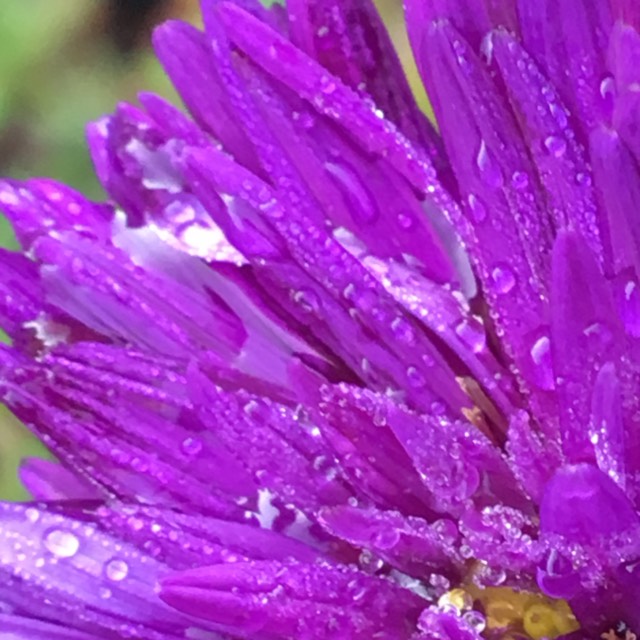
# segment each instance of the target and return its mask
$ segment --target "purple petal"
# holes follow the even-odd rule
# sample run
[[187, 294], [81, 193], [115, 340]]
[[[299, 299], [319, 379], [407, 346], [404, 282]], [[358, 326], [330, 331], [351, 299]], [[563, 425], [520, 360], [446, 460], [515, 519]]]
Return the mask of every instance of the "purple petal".
[[33, 458], [27, 458], [22, 460], [19, 471], [20, 478], [25, 487], [36, 500], [52, 501], [69, 499], [78, 500], [84, 500], [99, 499], [104, 497], [96, 488], [90, 485], [87, 481], [55, 462], [48, 460]]
[[537, 2], [518, 0], [518, 10], [524, 47], [529, 51], [561, 94], [563, 101], [578, 117], [577, 121], [583, 123], [587, 131], [603, 118], [603, 107], [599, 84], [606, 74], [604, 54], [612, 21], [608, 2], [583, 0], [570, 3], [541, 0]]
[[598, 368], [607, 361], [615, 361], [622, 354], [623, 342], [622, 328], [618, 319], [611, 291], [593, 256], [580, 236], [573, 232], [561, 232], [558, 236], [554, 248], [552, 275], [551, 310], [551, 343], [555, 372], [557, 376], [563, 450], [569, 461], [594, 460], [594, 454], [585, 425], [589, 424], [591, 399]]
[[629, 531], [640, 524], [640, 519], [626, 496], [613, 480], [590, 464], [566, 465], [559, 469], [547, 485], [540, 508], [540, 529], [542, 534], [559, 534], [572, 541], [588, 544], [597, 543], [605, 545], [611, 536]]
[[458, 578], [462, 560], [457, 551], [458, 532], [454, 523], [449, 520], [440, 520], [431, 524], [419, 518], [404, 516], [398, 512], [359, 509], [347, 505], [322, 510], [319, 521], [330, 533], [360, 548], [366, 549], [401, 571], [419, 578], [435, 572]]
[[160, 596], [164, 601], [186, 613], [209, 620], [221, 629], [249, 638], [266, 638], [277, 640], [295, 637], [304, 640], [328, 640], [337, 636], [346, 640], [367, 640], [377, 636], [408, 640], [423, 602], [420, 597], [384, 579], [372, 578], [350, 568], [321, 565], [287, 564], [264, 562], [254, 562], [206, 567], [170, 577], [163, 581]]

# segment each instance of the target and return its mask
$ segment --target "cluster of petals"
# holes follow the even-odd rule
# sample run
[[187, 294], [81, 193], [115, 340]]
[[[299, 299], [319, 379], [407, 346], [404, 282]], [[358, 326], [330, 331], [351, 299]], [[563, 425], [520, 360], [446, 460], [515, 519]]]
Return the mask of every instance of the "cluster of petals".
[[[383, 24], [370, 0], [293, 0], [266, 10], [257, 0], [202, 0], [203, 31], [176, 20], [157, 28], [154, 46], [189, 115], [148, 92], [88, 127], [89, 148], [108, 200], [99, 204], [50, 179], [0, 182], [0, 206], [13, 224], [22, 251], [0, 254], [0, 324], [12, 341], [0, 349], [1, 399], [46, 445], [57, 461], [26, 459], [20, 473], [35, 500], [24, 504], [0, 503], [0, 640], [220, 640], [474, 640], [504, 636], [596, 638], [640, 629], [640, 121], [640, 4], [631, 0], [405, 0], [409, 37], [439, 125], [437, 130], [418, 109]], [[535, 612], [501, 625], [491, 606], [529, 593]], [[464, 608], [450, 605], [458, 588], [476, 600]]]

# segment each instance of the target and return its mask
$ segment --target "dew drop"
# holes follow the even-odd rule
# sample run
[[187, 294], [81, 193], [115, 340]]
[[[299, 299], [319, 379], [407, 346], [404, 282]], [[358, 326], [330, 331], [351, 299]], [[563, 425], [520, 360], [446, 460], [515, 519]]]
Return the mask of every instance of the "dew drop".
[[405, 318], [398, 316], [391, 322], [391, 329], [395, 337], [401, 342], [405, 344], [413, 344], [416, 339], [415, 331], [409, 322]]
[[415, 217], [413, 213], [409, 211], [403, 211], [398, 214], [397, 219], [398, 224], [401, 228], [405, 230], [409, 230], [415, 227], [416, 223]]
[[61, 558], [69, 558], [74, 556], [79, 550], [80, 543], [76, 535], [70, 532], [59, 529], [54, 529], [46, 534], [44, 541], [45, 547], [53, 554]]
[[491, 188], [500, 188], [503, 184], [503, 177], [500, 168], [487, 148], [484, 140], [483, 140], [478, 151], [476, 159], [476, 163], [479, 170], [482, 181]]
[[553, 156], [558, 158], [563, 156], [567, 149], [567, 145], [564, 139], [558, 136], [551, 135], [547, 137], [544, 141], [544, 146]]
[[124, 580], [127, 576], [129, 572], [129, 566], [123, 559], [111, 559], [105, 566], [105, 574], [110, 581], [117, 582]]
[[465, 319], [456, 324], [455, 333], [472, 349], [474, 353], [479, 353], [486, 347], [486, 336], [482, 327], [477, 321], [473, 320], [469, 321]]
[[478, 633], [481, 633], [486, 627], [486, 619], [479, 611], [472, 610], [463, 614], [462, 618], [468, 625]]
[[549, 336], [543, 335], [535, 339], [531, 347], [530, 352], [531, 358], [535, 367], [534, 372], [535, 382], [538, 387], [544, 390], [552, 390], [555, 385], [555, 378], [553, 369]]
[[196, 438], [188, 437], [182, 441], [181, 447], [182, 451], [187, 455], [191, 456], [196, 455], [201, 452], [203, 446], [202, 441]]
[[491, 272], [491, 277], [496, 291], [501, 294], [506, 294], [513, 290], [516, 283], [515, 275], [509, 266], [504, 265], [496, 265]]
[[304, 311], [308, 313], [317, 313], [320, 308], [320, 300], [317, 294], [312, 290], [308, 288], [303, 288], [293, 293], [293, 299], [302, 309]]
[[527, 188], [529, 184], [529, 179], [526, 173], [518, 171], [513, 173], [511, 181], [513, 187], [518, 190], [522, 190]]
[[394, 528], [385, 528], [378, 531], [373, 535], [372, 544], [379, 549], [390, 549], [396, 546], [400, 540], [400, 533]]
[[484, 221], [487, 217], [487, 208], [478, 197], [474, 194], [470, 194], [467, 199], [468, 204], [470, 212], [472, 217], [475, 222], [480, 223]]
[[410, 366], [407, 370], [407, 378], [410, 386], [414, 388], [418, 389], [422, 388], [426, 386], [426, 379], [424, 376], [416, 367]]

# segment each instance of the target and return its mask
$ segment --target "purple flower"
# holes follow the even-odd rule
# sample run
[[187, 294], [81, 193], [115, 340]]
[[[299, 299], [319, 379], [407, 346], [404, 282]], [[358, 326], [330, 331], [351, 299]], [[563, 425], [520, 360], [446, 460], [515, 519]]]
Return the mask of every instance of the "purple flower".
[[13, 344], [0, 350], [2, 399], [60, 461], [26, 460], [21, 473], [36, 502], [0, 505], [0, 639], [43, 640], [255, 638], [265, 640], [453, 640], [573, 637], [633, 640], [640, 631], [640, 39], [640, 5], [631, 0], [406, 1], [410, 39], [439, 124], [438, 135], [414, 103], [391, 43], [369, 0], [297, 0], [266, 10], [252, 0], [203, 0], [204, 33], [177, 21], [159, 27], [154, 44], [192, 119], [154, 95], [141, 94], [139, 108], [126, 104], [88, 128], [89, 148], [110, 201], [97, 204], [48, 179], [1, 183], [0, 203], [13, 222], [23, 253], [2, 252], [0, 319]]

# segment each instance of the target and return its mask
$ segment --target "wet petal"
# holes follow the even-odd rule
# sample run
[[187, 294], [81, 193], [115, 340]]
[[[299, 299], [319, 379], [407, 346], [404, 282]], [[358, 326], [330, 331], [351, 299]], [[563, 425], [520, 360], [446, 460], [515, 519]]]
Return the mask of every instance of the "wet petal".
[[337, 568], [320, 565], [288, 564], [256, 562], [212, 566], [172, 576], [163, 580], [160, 596], [164, 601], [186, 613], [209, 620], [221, 629], [251, 638], [266, 637], [276, 640], [294, 637], [304, 640], [328, 640], [338, 635], [346, 640], [366, 640], [377, 635], [407, 640], [422, 605], [420, 597], [384, 579], [373, 578], [347, 567]]

